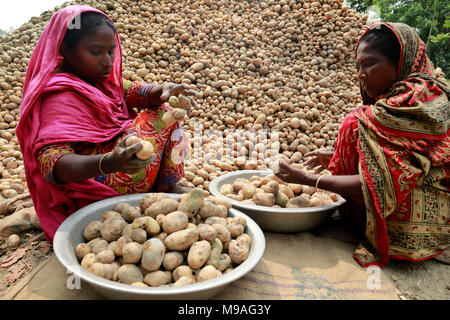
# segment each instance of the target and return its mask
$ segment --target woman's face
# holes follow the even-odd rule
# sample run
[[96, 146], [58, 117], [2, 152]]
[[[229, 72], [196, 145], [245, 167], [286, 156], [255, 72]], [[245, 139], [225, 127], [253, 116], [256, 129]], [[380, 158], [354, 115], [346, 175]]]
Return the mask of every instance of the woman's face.
[[72, 50], [63, 45], [62, 54], [64, 58], [64, 68], [69, 72], [74, 74], [89, 83], [94, 84], [106, 80], [111, 72], [114, 60], [114, 49], [116, 48], [115, 39], [115, 34], [111, 27], [103, 25], [94, 29], [94, 31], [83, 36], [74, 49]]
[[366, 42], [362, 41], [359, 45], [357, 51], [356, 67], [358, 71], [357, 75], [362, 89], [370, 98], [374, 99], [387, 92], [390, 87], [397, 81], [397, 68], [390, 59], [380, 53], [369, 46]]

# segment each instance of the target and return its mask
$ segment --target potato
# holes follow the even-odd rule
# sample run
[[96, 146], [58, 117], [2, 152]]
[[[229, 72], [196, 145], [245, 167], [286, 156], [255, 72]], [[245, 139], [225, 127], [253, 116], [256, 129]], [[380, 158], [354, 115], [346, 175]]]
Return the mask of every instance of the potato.
[[310, 206], [313, 207], [318, 207], [323, 205], [323, 204], [322, 200], [318, 197], [314, 195], [312, 195], [310, 201]]
[[228, 210], [230, 210], [232, 206], [230, 201], [226, 199], [213, 196], [208, 196], [207, 199], [208, 200], [212, 202], [217, 205], [221, 205], [225, 207]]
[[101, 263], [104, 264], [109, 264], [115, 261], [115, 255], [113, 251], [108, 249], [107, 249], [100, 252], [96, 255], [96, 261]]
[[265, 185], [273, 180], [270, 177], [266, 176], [265, 177], [261, 177], [260, 180], [261, 186]]
[[136, 229], [140, 228], [141, 229], [145, 229], [147, 221], [146, 218], [149, 216], [143, 216], [135, 218], [133, 222], [128, 225], [131, 225], [132, 229]]
[[231, 238], [235, 238], [240, 235], [244, 232], [244, 228], [242, 224], [232, 222], [234, 223], [230, 223], [227, 225], [227, 229], [229, 230]]
[[241, 216], [234, 216], [233, 218], [232, 216], [231, 223], [237, 223], [241, 224], [244, 228], [247, 227], [247, 222], [245, 218]]
[[95, 275], [103, 278], [105, 275], [106, 269], [105, 271], [104, 264], [99, 262], [95, 262], [90, 266], [88, 270]]
[[322, 204], [323, 206], [333, 204], [334, 202], [331, 198], [329, 194], [325, 192], [317, 192], [312, 196], [315, 196], [319, 198], [322, 202]]
[[197, 269], [202, 267], [208, 259], [211, 253], [211, 246], [209, 242], [205, 240], [202, 240], [197, 242], [193, 243], [189, 250], [187, 261], [189, 266], [194, 269]]
[[178, 99], [178, 108], [183, 109], [188, 109], [192, 106], [191, 101], [189, 98], [181, 94], [179, 94]]
[[141, 215], [140, 209], [131, 205], [127, 203], [120, 203], [115, 207], [115, 211], [120, 213], [123, 218], [128, 222], [133, 222], [135, 218], [140, 217]]
[[118, 269], [117, 273], [117, 277], [119, 282], [127, 284], [131, 284], [135, 282], [143, 282], [144, 277], [143, 276], [143, 275], [137, 266], [133, 264], [124, 264]]
[[232, 262], [230, 257], [228, 254], [224, 253], [222, 254], [221, 254], [219, 259], [217, 263], [216, 269], [222, 272], [229, 267], [230, 267]]
[[231, 267], [228, 267], [224, 272], [223, 270], [223, 274], [226, 274], [232, 271], [233, 269], [234, 271], [234, 268], [230, 266]]
[[242, 234], [236, 238], [237, 241], [242, 244], [247, 246], [249, 249], [251, 245], [251, 237], [247, 234]]
[[[130, 223], [131, 224], [127, 224], [124, 228], [122, 232], [121, 236], [126, 236], [130, 238], [131, 238], [132, 233], [133, 229], [133, 225]], [[137, 219], [139, 219], [138, 217]]]
[[303, 187], [302, 185], [302, 192], [306, 194], [312, 195], [314, 194], [316, 190], [315, 187], [309, 186], [304, 185]]
[[162, 229], [168, 234], [170, 234], [177, 231], [182, 230], [186, 228], [188, 224], [188, 217], [184, 212], [180, 211], [175, 211], [163, 216], [162, 221]]
[[142, 287], [148, 287], [148, 285], [142, 282], [135, 282], [131, 284], [131, 286]]
[[279, 188], [279, 192], [281, 192], [285, 194], [288, 198], [289, 199], [291, 199], [295, 197], [295, 195], [291, 188], [290, 187], [286, 185], [280, 184]]
[[226, 196], [231, 199], [234, 200], [239, 201], [243, 201], [244, 199], [244, 197], [242, 192], [238, 193], [240, 194], [227, 194]]
[[152, 236], [158, 235], [160, 233], [161, 229], [160, 224], [153, 218], [149, 216], [147, 216], [145, 220], [145, 229], [147, 233], [148, 234]]
[[136, 157], [141, 160], [146, 160], [150, 158], [154, 153], [154, 148], [152, 143], [148, 141], [144, 140], [143, 139], [140, 143], [143, 145], [142, 149], [137, 152], [136, 153]]
[[208, 266], [203, 267], [199, 273], [197, 277], [197, 282], [201, 282], [209, 280], [220, 276], [222, 273], [215, 268], [215, 267], [211, 265], [206, 265]]
[[145, 210], [144, 215], [149, 216], [153, 218], [155, 218], [160, 214], [166, 215], [167, 214], [173, 212], [177, 210], [179, 204], [177, 200], [170, 198], [164, 198], [154, 203], [148, 208]]
[[161, 233], [154, 237], [155, 238], [159, 239], [160, 240], [164, 243], [164, 242], [168, 235], [166, 232], [161, 232]]
[[226, 184], [222, 185], [219, 189], [219, 192], [224, 195], [234, 194], [233, 193], [233, 185], [231, 184]]
[[144, 279], [144, 283], [145, 283], [152, 287], [156, 287], [167, 284], [171, 281], [165, 271], [158, 270], [149, 273], [145, 275]]
[[300, 196], [290, 199], [286, 205], [286, 208], [297, 208], [310, 207], [311, 205], [310, 200], [305, 197], [303, 196], [304, 195]]
[[100, 230], [101, 237], [105, 240], [108, 241], [113, 241], [118, 239], [122, 234], [123, 229], [124, 229], [127, 224], [125, 220], [121, 217], [119, 217], [113, 216], [104, 221], [102, 226]]
[[279, 191], [279, 184], [277, 181], [271, 180], [262, 186], [261, 189], [263, 189], [266, 193], [270, 193], [276, 195]]
[[143, 212], [153, 204], [160, 200], [165, 198], [169, 198], [169, 196], [167, 194], [163, 193], [146, 193], [141, 199], [139, 204], [142, 212]]
[[194, 188], [194, 189], [190, 191], [186, 197], [181, 200], [178, 206], [178, 211], [181, 211], [187, 214], [188, 218], [190, 218], [196, 215], [202, 205], [202, 204], [204, 200], [205, 194], [203, 190], [199, 188]]
[[231, 259], [233, 263], [238, 264], [242, 263], [244, 261], [248, 258], [251, 242], [251, 238], [246, 234], [244, 234], [240, 236], [235, 240], [231, 240], [228, 246], [228, 252]]
[[166, 128], [171, 126], [172, 125], [177, 121], [179, 121], [183, 120], [186, 114], [186, 110], [185, 110], [177, 108], [175, 109], [171, 109], [165, 112], [162, 118], [162, 121], [164, 125]]
[[168, 101], [169, 105], [173, 108], [178, 108], [178, 104], [179, 102], [177, 97], [175, 96], [171, 96]]
[[192, 244], [198, 240], [198, 232], [197, 228], [188, 228], [183, 230], [177, 231], [167, 236], [168, 237], [164, 240], [164, 244], [169, 250], [180, 251], [188, 249]]
[[184, 286], [189, 284], [193, 284], [196, 283], [194, 276], [181, 276], [173, 285], [173, 287]]
[[197, 227], [199, 235], [199, 239], [201, 240], [205, 240], [209, 242], [213, 242], [217, 235], [217, 230], [210, 225], [205, 223], [202, 224], [199, 224]]
[[184, 260], [183, 254], [177, 251], [172, 251], [174, 252], [169, 252], [165, 254], [162, 264], [165, 270], [171, 271], [182, 265]]
[[102, 227], [103, 223], [100, 221], [99, 221], [96, 220], [91, 222], [85, 227], [84, 232], [84, 238], [89, 241], [100, 237], [100, 231]]
[[230, 232], [225, 225], [224, 225], [220, 223], [211, 224], [213, 225], [211, 226], [216, 230], [217, 234], [217, 236], [221, 241], [222, 243], [226, 243], [230, 241], [231, 240], [231, 236]]
[[248, 184], [249, 184], [250, 181], [246, 179], [240, 178], [239, 178], [235, 180], [232, 185], [233, 187], [233, 193], [238, 193], [242, 188]]
[[[91, 250], [93, 253], [97, 254], [102, 251], [107, 249], [108, 245], [108, 243], [106, 240], [99, 238], [95, 238], [94, 241], [87, 243], [90, 244]], [[96, 240], [97, 239], [99, 240]]]
[[143, 250], [142, 245], [136, 242], [128, 242], [130, 243], [125, 244], [122, 249], [122, 256], [124, 264], [134, 264], [138, 263], [141, 259], [143, 255]]
[[133, 229], [131, 232], [131, 239], [136, 242], [140, 244], [143, 244], [147, 239], [147, 233], [145, 230], [141, 229]]
[[105, 211], [102, 215], [102, 220], [103, 222], [110, 217], [115, 216], [120, 216], [120, 213], [112, 210], [107, 210], [109, 211]]
[[114, 262], [109, 264], [104, 264], [104, 278], [108, 280], [112, 280], [114, 275], [118, 270], [120, 266], [118, 262]]
[[128, 147], [132, 145], [137, 143], [141, 143], [143, 147], [142, 148], [142, 149], [137, 152], [136, 153], [136, 157], [141, 160], [146, 160], [150, 158], [154, 153], [154, 149], [152, 143], [149, 142], [140, 138], [135, 135], [131, 135], [126, 138], [126, 147]]
[[227, 215], [228, 211], [226, 207], [221, 205], [217, 205], [210, 201], [205, 199], [202, 204], [198, 212], [199, 215], [203, 220], [212, 216], [216, 216], [225, 218]]
[[86, 269], [89, 270], [90, 266], [96, 262], [96, 254], [92, 253], [87, 253], [83, 258], [81, 262], [81, 266]]
[[330, 198], [333, 202], [337, 202], [339, 199], [337, 194], [333, 193], [332, 193], [328, 196], [330, 196]]
[[76, 247], [76, 254], [77, 258], [81, 261], [85, 255], [91, 252], [91, 248], [88, 244], [84, 243], [79, 243]]
[[303, 189], [303, 185], [299, 184], [296, 184], [288, 183], [289, 188], [297, 195], [301, 193]]
[[212, 225], [216, 223], [219, 223], [224, 225], [225, 227], [227, 223], [227, 222], [225, 218], [219, 217], [210, 217], [204, 220], [206, 221], [203, 221], [207, 224]]
[[216, 268], [218, 267], [221, 254], [223, 249], [223, 245], [219, 238], [215, 238], [211, 246], [211, 252], [209, 257], [206, 263], [207, 265], [211, 265], [215, 267]]
[[286, 194], [282, 192], [278, 192], [276, 195], [275, 200], [275, 204], [283, 208], [286, 207], [287, 204], [289, 200], [288, 196]]
[[165, 249], [164, 245], [162, 241], [156, 238], [153, 238], [148, 240], [144, 243], [143, 248], [141, 263], [144, 268], [149, 271], [154, 271], [160, 268], [164, 258], [165, 253]]
[[121, 257], [123, 248], [127, 243], [129, 243], [133, 241], [131, 238], [131, 237], [126, 236], [122, 236], [117, 240], [116, 244], [113, 249], [114, 253], [117, 257]]
[[253, 196], [252, 201], [257, 205], [272, 207], [275, 203], [275, 196], [273, 193], [259, 192], [261, 193], [257, 193]]
[[181, 278], [181, 277], [186, 276], [188, 277], [193, 276], [193, 272], [191, 268], [187, 265], [182, 265], [178, 267], [172, 272], [173, 279], [175, 282]]
[[256, 187], [254, 185], [250, 184], [246, 184], [242, 189], [242, 194], [244, 199], [250, 199], [255, 195], [256, 191]]

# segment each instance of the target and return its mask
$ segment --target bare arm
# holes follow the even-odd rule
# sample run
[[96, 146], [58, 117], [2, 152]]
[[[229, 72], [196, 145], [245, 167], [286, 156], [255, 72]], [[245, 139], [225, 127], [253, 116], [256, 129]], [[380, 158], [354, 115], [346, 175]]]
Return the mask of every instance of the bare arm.
[[345, 198], [362, 197], [362, 188], [359, 175], [348, 175], [344, 176], [322, 175], [311, 173], [307, 171], [294, 168], [290, 166], [284, 161], [279, 162], [280, 170], [276, 175], [287, 183], [294, 183], [311, 186], [315, 187], [318, 180], [320, 178], [317, 186], [318, 188], [339, 194]]
[[[125, 146], [126, 139], [123, 139], [112, 152], [106, 154], [94, 155], [81, 155], [72, 153], [61, 156], [55, 164], [53, 171], [54, 179], [60, 183], [80, 182], [101, 175], [115, 172], [136, 173], [143, 169], [156, 159], [156, 155], [154, 155], [147, 160], [140, 160], [132, 156], [137, 152], [143, 148], [142, 144], [138, 143], [132, 145], [128, 147]], [[101, 165], [99, 160], [102, 160]]]

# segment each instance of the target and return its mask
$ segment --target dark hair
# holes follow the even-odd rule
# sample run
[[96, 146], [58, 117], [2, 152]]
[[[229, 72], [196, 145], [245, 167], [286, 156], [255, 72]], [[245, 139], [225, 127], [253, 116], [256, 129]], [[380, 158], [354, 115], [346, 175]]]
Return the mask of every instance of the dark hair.
[[100, 13], [92, 11], [87, 11], [82, 13], [75, 17], [69, 25], [65, 35], [63, 41], [68, 47], [71, 50], [75, 49], [76, 46], [83, 36], [91, 32], [96, 28], [105, 25], [109, 26], [115, 32], [117, 32], [114, 25], [107, 17]]
[[370, 30], [364, 34], [360, 40], [360, 43], [364, 41], [366, 43], [373, 49], [389, 59], [397, 68], [399, 63], [400, 57], [400, 45], [399, 41], [393, 32], [387, 26], [381, 25]]

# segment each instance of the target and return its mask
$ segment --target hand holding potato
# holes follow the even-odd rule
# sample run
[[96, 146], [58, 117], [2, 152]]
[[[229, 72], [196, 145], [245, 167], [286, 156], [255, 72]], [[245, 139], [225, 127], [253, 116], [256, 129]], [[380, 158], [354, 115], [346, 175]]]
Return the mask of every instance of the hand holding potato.
[[133, 144], [127, 147], [126, 145], [127, 139], [123, 139], [114, 149], [111, 153], [107, 155], [103, 161], [104, 168], [108, 168], [108, 172], [122, 172], [130, 174], [136, 173], [146, 168], [151, 163], [156, 159], [155, 153], [146, 160], [141, 160], [136, 157], [135, 158], [135, 154], [142, 150], [144, 147], [142, 143]]

